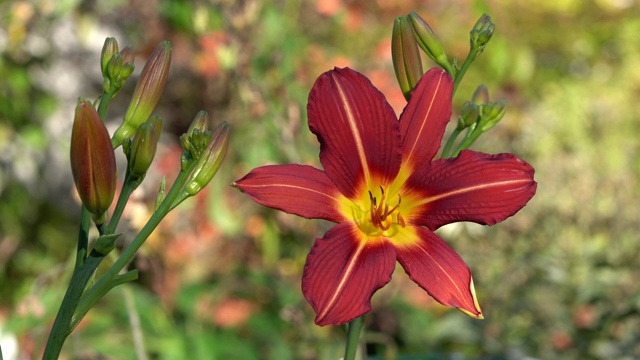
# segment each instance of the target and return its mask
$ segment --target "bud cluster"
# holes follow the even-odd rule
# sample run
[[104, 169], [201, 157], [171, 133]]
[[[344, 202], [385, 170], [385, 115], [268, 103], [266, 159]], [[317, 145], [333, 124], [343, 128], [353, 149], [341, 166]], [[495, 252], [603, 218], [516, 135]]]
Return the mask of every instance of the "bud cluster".
[[182, 167], [184, 171], [192, 165], [194, 161], [197, 162], [185, 187], [185, 192], [188, 196], [192, 196], [197, 193], [209, 183], [219, 168], [226, 154], [229, 141], [229, 130], [230, 126], [227, 122], [223, 122], [212, 131], [208, 129], [208, 116], [206, 111], [200, 111], [195, 117], [186, 133], [179, 138], [184, 151], [181, 160]]

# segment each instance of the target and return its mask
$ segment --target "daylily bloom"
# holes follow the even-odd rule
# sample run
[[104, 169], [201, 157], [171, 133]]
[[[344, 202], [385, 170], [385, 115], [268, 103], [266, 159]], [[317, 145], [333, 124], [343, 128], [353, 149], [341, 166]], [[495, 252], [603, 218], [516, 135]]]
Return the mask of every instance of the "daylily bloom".
[[304, 217], [329, 220], [338, 224], [315, 242], [307, 258], [302, 280], [303, 294], [316, 312], [315, 322], [319, 325], [346, 323], [370, 311], [371, 296], [390, 281], [397, 259], [412, 279], [440, 303], [457, 308], [476, 318], [482, 318], [469, 268], [455, 251], [432, 231], [444, 225], [459, 221], [470, 221], [487, 225], [495, 224], [516, 213], [535, 193], [534, 168], [512, 154], [492, 155], [466, 150], [456, 158], [433, 160], [440, 146], [445, 127], [450, 118], [453, 81], [445, 71], [431, 68], [420, 80], [399, 121], [385, 98], [366, 77], [350, 69], [337, 69], [321, 74], [312, 88], [308, 103], [308, 125], [320, 142], [320, 161], [324, 170], [298, 164], [263, 166], [255, 169], [233, 184], [260, 204]]

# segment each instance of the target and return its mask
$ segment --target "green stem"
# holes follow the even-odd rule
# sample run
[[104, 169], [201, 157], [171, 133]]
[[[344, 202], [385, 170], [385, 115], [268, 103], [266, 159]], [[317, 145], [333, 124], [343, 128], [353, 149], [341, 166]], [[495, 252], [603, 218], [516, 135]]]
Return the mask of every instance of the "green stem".
[[480, 131], [476, 128], [474, 129], [469, 129], [469, 131], [454, 153], [453, 152], [452, 157], [457, 157], [460, 152], [465, 149], [469, 148], [482, 133], [482, 131]]
[[79, 321], [89, 310], [109, 289], [113, 288], [113, 282], [118, 274], [135, 255], [137, 251], [161, 221], [171, 209], [173, 204], [184, 186], [197, 162], [198, 161], [194, 161], [186, 171], [180, 172], [167, 196], [142, 229], [129, 245], [125, 249], [116, 261], [96, 282], [83, 296], [78, 306], [75, 318]]
[[364, 324], [364, 320], [365, 316], [363, 315], [351, 321], [348, 326], [347, 342], [346, 344], [344, 360], [354, 360], [356, 355], [359, 342], [360, 334]]
[[458, 86], [465, 74], [472, 62], [474, 61], [478, 54], [478, 48], [474, 47], [471, 47], [470, 51], [462, 66], [456, 74], [454, 82], [453, 89], [452, 97], [454, 96], [457, 90]]
[[442, 158], [448, 158], [450, 154], [451, 149], [455, 140], [459, 135], [462, 131], [460, 129], [456, 128], [452, 133], [447, 142], [443, 150], [442, 154]]
[[118, 224], [125, 207], [132, 193], [138, 186], [138, 182], [131, 179], [128, 169], [124, 181], [117, 204], [112, 215], [108, 228], [109, 233], [112, 234], [114, 233]]
[[77, 249], [76, 262], [74, 268], [74, 270], [79, 268], [84, 262], [86, 258], [88, 250], [88, 236], [89, 228], [91, 224], [91, 215], [86, 207], [82, 206], [82, 210], [80, 224], [79, 229]]
[[101, 119], [104, 121], [105, 119], [107, 108], [112, 98], [112, 94], [103, 93], [100, 98], [100, 103], [98, 108], [97, 111]]
[[43, 360], [56, 360], [59, 356], [65, 340], [72, 330], [70, 324], [74, 313], [85, 287], [87, 283], [102, 260], [105, 257], [94, 250], [89, 255], [80, 268], [74, 270], [71, 280], [64, 297], [59, 311], [54, 322], [44, 353]]

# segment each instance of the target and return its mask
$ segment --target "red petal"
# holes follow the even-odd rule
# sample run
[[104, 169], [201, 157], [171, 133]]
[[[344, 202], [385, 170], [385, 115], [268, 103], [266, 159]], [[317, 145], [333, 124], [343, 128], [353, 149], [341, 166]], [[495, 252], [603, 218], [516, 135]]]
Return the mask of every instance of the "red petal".
[[[470, 270], [460, 256], [439, 237], [424, 227], [413, 227], [417, 235], [417, 239], [397, 239], [396, 246], [397, 258], [411, 279], [443, 305], [455, 307], [472, 316], [482, 319], [482, 313], [476, 299]], [[402, 231], [399, 236], [403, 235]]]
[[375, 181], [385, 184], [394, 179], [399, 169], [401, 157], [399, 125], [394, 112], [382, 93], [377, 90], [366, 77], [357, 72], [347, 68], [343, 69], [336, 68], [321, 75], [316, 81], [309, 95], [308, 110], [309, 127], [321, 144], [320, 160], [329, 177], [343, 194], [349, 198], [355, 198], [357, 189], [363, 180], [370, 189], [371, 175], [376, 177]]
[[534, 169], [527, 163], [512, 154], [487, 155], [483, 153], [465, 150], [456, 158], [438, 160], [420, 168], [405, 183], [407, 198], [419, 199], [416, 203], [417, 207], [406, 220], [414, 224], [422, 225], [434, 230], [443, 225], [458, 221], [470, 221], [486, 225], [492, 225], [513, 215], [523, 207], [535, 194], [537, 183], [533, 180]]
[[406, 172], [410, 172], [434, 157], [440, 147], [445, 128], [450, 119], [451, 113], [453, 80], [446, 71], [437, 68], [433, 68], [424, 74], [415, 89], [410, 100], [400, 118], [400, 129], [402, 137], [403, 165], [409, 166]]
[[253, 170], [243, 178], [232, 184], [248, 195], [255, 201], [263, 205], [307, 218], [313, 218], [324, 219], [335, 222], [340, 222], [345, 220], [338, 210], [338, 201], [342, 196], [323, 171], [307, 166], [295, 164], [291, 165], [277, 165], [260, 167]]
[[371, 239], [367, 241], [354, 223], [343, 223], [337, 225], [328, 231], [322, 239], [317, 239], [307, 258], [302, 281], [302, 290], [305, 297], [316, 312], [315, 323], [322, 326], [330, 324], [336, 325], [348, 322], [366, 313], [371, 310], [370, 300], [374, 293], [389, 282], [395, 267], [395, 253], [393, 245], [385, 239]]

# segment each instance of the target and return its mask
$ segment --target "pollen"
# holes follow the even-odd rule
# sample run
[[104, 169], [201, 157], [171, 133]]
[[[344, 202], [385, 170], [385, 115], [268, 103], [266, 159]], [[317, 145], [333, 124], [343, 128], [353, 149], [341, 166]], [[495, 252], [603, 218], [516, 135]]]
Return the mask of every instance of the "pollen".
[[391, 208], [384, 190], [381, 185], [380, 189], [381, 191], [381, 196], [379, 202], [376, 197], [374, 197], [371, 191], [369, 191], [370, 207], [370, 221], [375, 227], [383, 231], [389, 230], [394, 223], [399, 225], [404, 228], [406, 224], [404, 219], [400, 213], [399, 209], [401, 204], [402, 199], [400, 194], [398, 194], [398, 202]]

